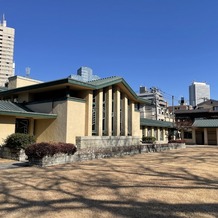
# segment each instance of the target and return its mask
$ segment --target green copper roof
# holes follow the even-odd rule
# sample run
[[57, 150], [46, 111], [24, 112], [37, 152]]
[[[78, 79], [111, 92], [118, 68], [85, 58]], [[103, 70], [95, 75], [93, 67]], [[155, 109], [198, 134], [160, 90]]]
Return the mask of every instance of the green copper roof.
[[100, 79], [94, 80], [87, 82], [88, 83], [93, 85], [97, 87], [95, 88], [101, 88], [105, 87], [109, 85], [111, 85], [118, 82], [122, 82], [122, 78], [121, 77], [113, 76], [111, 77], [104, 78]]
[[96, 80], [90, 81], [89, 80], [88, 84], [94, 85], [96, 89], [100, 89], [105, 87], [119, 83], [122, 83], [136, 99], [141, 102], [144, 102], [144, 100], [138, 97], [136, 94], [128, 84], [122, 77], [114, 76], [110, 77], [109, 77]]
[[95, 80], [87, 82], [84, 82], [77, 80], [69, 78], [62, 79], [53, 81], [36, 84], [22, 87], [1, 91], [0, 91], [2, 96], [6, 96], [12, 94], [29, 91], [33, 90], [37, 90], [43, 88], [58, 86], [67, 86], [68, 84], [73, 85], [80, 86], [81, 88], [93, 90], [102, 88], [120, 83], [125, 87], [138, 102], [145, 102], [142, 98], [138, 97], [134, 91], [132, 89], [122, 77], [114, 76], [112, 77], [111, 77]]
[[162, 121], [149, 119], [143, 118], [141, 118], [140, 121], [140, 125], [143, 126], [159, 127], [173, 128], [174, 126], [172, 122]]
[[30, 110], [26, 107], [25, 107], [20, 104], [15, 103], [8, 101], [2, 101], [1, 99], [0, 104], [0, 115], [6, 115], [20, 117], [29, 117], [37, 119], [53, 119], [57, 117], [57, 115], [55, 114], [50, 114], [34, 112]]
[[195, 120], [192, 126], [195, 127], [218, 127], [218, 119], [201, 119], [203, 120], [198, 119], [200, 120]]

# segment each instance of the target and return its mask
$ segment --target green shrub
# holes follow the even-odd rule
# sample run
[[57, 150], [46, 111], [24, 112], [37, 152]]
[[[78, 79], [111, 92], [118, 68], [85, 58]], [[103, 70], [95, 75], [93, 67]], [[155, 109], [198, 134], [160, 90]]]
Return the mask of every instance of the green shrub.
[[36, 142], [35, 137], [31, 135], [27, 134], [19, 133], [14, 133], [10, 135], [5, 139], [5, 143], [4, 146], [9, 148], [12, 149], [18, 150], [21, 149], [25, 149], [31, 144]]
[[56, 143], [52, 143], [43, 142], [39, 143], [36, 143], [31, 145], [26, 148], [25, 152], [28, 157], [28, 159], [33, 158], [42, 158], [46, 156], [53, 156], [53, 155], [58, 153], [73, 154], [77, 151], [77, 149], [75, 145], [70, 143], [60, 143], [62, 142]]
[[142, 137], [142, 142], [145, 143], [154, 143], [156, 140], [156, 138], [151, 136], [147, 136], [145, 137], [146, 136]]

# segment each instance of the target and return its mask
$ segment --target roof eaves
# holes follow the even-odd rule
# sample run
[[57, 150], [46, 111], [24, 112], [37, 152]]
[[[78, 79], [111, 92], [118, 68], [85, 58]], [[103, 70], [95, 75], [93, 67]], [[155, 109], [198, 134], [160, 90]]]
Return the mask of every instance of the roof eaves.
[[204, 128], [208, 127], [209, 128], [218, 127], [218, 119], [206, 119], [204, 120], [195, 120], [193, 124], [191, 125], [194, 127], [203, 127], [201, 128], [206, 127]]
[[[129, 91], [134, 97], [136, 100], [141, 102], [143, 100], [139, 98], [133, 90], [128, 84], [122, 77], [118, 77], [114, 76], [116, 77], [110, 77], [97, 80], [89, 82], [92, 83], [96, 83], [95, 86], [96, 89], [101, 89], [106, 87], [109, 86], [119, 83], [123, 83], [123, 84]], [[102, 83], [98, 84], [97, 83], [98, 81]], [[104, 81], [105, 79], [105, 83]]]
[[174, 126], [175, 125], [171, 122], [163, 121], [148, 119], [144, 118], [141, 118], [140, 121], [140, 125], [143, 126], [147, 126], [162, 127], [173, 128]]
[[65, 79], [56, 80], [42, 83], [38, 84], [31, 85], [17, 88], [7, 90], [3, 91], [1, 91], [1, 94], [10, 94], [18, 92], [28, 91], [30, 90], [42, 88], [49, 87], [56, 85], [58, 85], [66, 83], [78, 85], [93, 89], [96, 87], [92, 85], [85, 82], [80, 81], [69, 78], [63, 78]]
[[147, 99], [141, 98], [143, 97], [138, 96], [138, 101], [139, 99], [140, 103], [143, 103], [148, 105], [152, 105], [152, 101]]
[[57, 118], [57, 114], [47, 114], [43, 113], [29, 112], [13, 111], [0, 111], [0, 115], [16, 116], [19, 117], [28, 117], [35, 118], [44, 119], [42, 118], [47, 119], [53, 119]]

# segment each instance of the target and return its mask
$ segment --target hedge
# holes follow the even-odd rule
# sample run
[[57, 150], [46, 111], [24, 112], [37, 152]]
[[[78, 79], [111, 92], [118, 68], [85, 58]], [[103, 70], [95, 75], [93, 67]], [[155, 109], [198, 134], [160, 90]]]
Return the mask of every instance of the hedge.
[[55, 154], [60, 153], [73, 154], [77, 151], [77, 147], [73, 144], [69, 143], [64, 143], [58, 142], [60, 143], [56, 143], [40, 142], [42, 143], [37, 143], [33, 144], [26, 148], [25, 152], [28, 157], [28, 159], [33, 158], [42, 158], [46, 156], [52, 156]]

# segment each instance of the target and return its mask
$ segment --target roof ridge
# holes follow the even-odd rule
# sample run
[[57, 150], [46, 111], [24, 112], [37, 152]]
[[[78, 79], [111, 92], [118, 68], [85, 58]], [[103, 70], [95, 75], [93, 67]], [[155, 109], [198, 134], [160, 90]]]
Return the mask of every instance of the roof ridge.
[[118, 76], [108, 76], [110, 77], [106, 77], [92, 80], [88, 81], [88, 84], [90, 82], [97, 81], [104, 80], [112, 78], [122, 78]]

